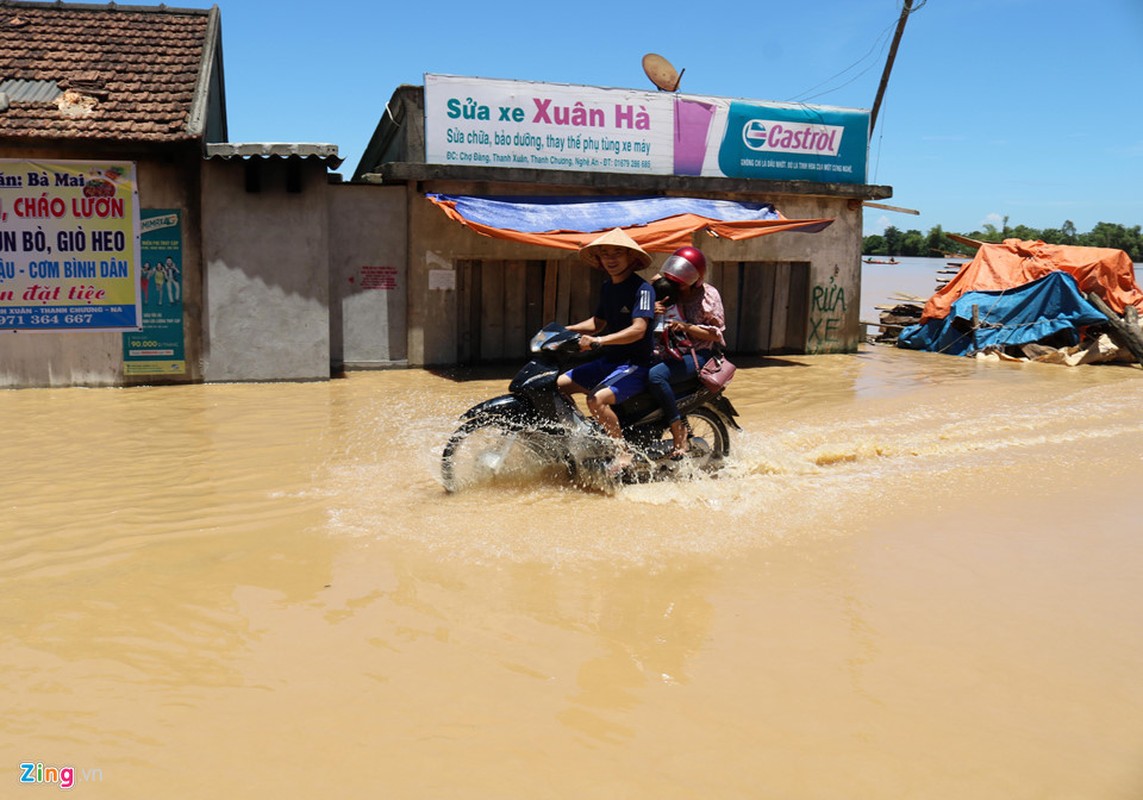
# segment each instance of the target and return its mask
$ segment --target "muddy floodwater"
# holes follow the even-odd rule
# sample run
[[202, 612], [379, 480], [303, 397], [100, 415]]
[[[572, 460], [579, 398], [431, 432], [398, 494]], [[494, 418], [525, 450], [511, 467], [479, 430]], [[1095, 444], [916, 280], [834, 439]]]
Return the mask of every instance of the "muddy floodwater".
[[526, 475], [446, 496], [437, 477], [440, 450], [464, 408], [504, 390], [511, 369], [449, 374], [417, 370], [359, 373], [326, 383], [0, 392], [0, 459], [5, 475], [0, 532], [0, 797], [49, 796], [20, 778], [72, 776], [74, 796], [104, 798], [719, 798], [1136, 799], [1143, 796], [1143, 470], [1143, 368], [1001, 364], [867, 346], [859, 354], [744, 360], [728, 393], [741, 413], [729, 464], [715, 479], [625, 487], [613, 495], [573, 487], [549, 475]]

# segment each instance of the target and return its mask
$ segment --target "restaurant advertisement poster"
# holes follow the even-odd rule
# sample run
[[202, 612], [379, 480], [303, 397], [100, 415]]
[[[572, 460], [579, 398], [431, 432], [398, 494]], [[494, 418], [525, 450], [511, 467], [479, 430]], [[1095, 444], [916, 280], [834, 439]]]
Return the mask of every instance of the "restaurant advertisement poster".
[[863, 184], [866, 180], [869, 114], [866, 110], [740, 100], [675, 93], [425, 74], [425, 130], [426, 162], [439, 164], [642, 174], [741, 178]]
[[139, 249], [138, 196], [134, 162], [0, 160], [0, 331], [52, 332], [67, 331], [116, 331], [137, 330], [141, 323], [141, 308], [137, 288]]
[[183, 283], [183, 242], [180, 210], [175, 209], [141, 209], [141, 267], [139, 273], [139, 293], [141, 298], [143, 326], [141, 331], [123, 334], [124, 375], [176, 375], [185, 373], [184, 334], [182, 293]]

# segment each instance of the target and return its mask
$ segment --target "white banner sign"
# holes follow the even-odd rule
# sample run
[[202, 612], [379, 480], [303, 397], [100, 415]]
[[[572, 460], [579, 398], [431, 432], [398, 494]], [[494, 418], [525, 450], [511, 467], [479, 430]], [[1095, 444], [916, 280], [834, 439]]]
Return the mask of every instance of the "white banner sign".
[[426, 163], [654, 174], [672, 174], [673, 163], [674, 94], [517, 81], [491, 80], [426, 74], [425, 79]]
[[685, 94], [426, 74], [424, 83], [426, 162], [436, 164], [667, 175], [858, 183], [865, 182], [869, 113], [863, 110], [739, 100]]

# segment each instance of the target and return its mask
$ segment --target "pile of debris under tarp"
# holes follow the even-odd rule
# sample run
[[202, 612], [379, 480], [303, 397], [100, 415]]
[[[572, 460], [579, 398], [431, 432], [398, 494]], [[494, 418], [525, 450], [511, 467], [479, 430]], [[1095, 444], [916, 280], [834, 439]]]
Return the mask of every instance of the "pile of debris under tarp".
[[892, 298], [897, 302], [893, 306], [878, 306], [880, 324], [875, 326], [879, 329], [879, 333], [868, 337], [868, 342], [880, 344], [896, 344], [900, 331], [905, 328], [919, 323], [923, 309], [924, 299], [899, 293]]
[[1010, 239], [998, 244], [978, 243], [978, 254], [922, 305], [906, 301], [882, 310], [879, 342], [895, 342], [898, 347], [982, 358], [1045, 362], [1072, 365], [1121, 361], [1143, 363], [1143, 332], [1138, 319], [1143, 307], [1143, 292], [1136, 283], [1133, 263], [1123, 250], [1046, 244], [1042, 242]]

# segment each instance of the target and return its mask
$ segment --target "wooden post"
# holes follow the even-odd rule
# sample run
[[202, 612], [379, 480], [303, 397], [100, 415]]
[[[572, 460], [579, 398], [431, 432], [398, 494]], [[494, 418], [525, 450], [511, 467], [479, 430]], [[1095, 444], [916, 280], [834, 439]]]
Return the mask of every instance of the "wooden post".
[[1089, 292], [1086, 297], [1088, 301], [1107, 317], [1111, 327], [1110, 336], [1118, 345], [1129, 350], [1143, 366], [1143, 333], [1138, 324], [1138, 312], [1134, 306], [1127, 306], [1125, 310], [1126, 319], [1122, 318], [1108, 306], [1100, 296], [1093, 292]]
[[977, 338], [977, 331], [980, 324], [979, 311], [979, 307], [977, 304], [973, 304], [972, 309], [972, 344], [974, 352], [978, 349]]

